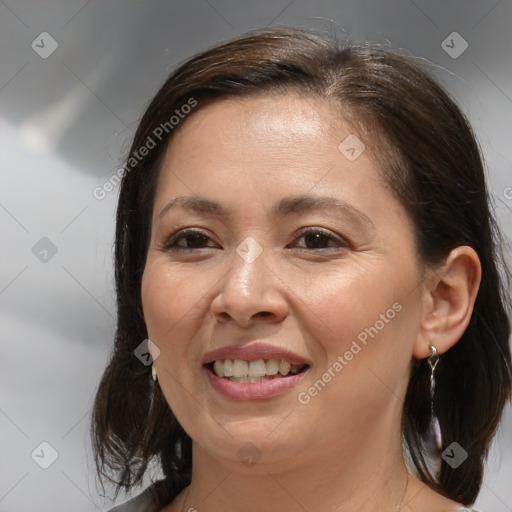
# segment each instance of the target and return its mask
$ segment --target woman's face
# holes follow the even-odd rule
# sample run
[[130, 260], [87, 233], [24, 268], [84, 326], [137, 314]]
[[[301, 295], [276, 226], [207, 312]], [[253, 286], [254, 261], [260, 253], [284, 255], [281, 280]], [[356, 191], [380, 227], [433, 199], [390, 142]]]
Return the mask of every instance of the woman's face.
[[[289, 94], [275, 98], [261, 97], [221, 100], [193, 114], [175, 135], [165, 155], [156, 193], [152, 224], [152, 235], [142, 282], [142, 300], [149, 337], [161, 352], [155, 361], [159, 384], [172, 411], [194, 442], [196, 451], [232, 466], [251, 467], [247, 460], [292, 467], [326, 453], [345, 458], [366, 446], [375, 455], [399, 440], [399, 423], [414, 347], [419, 340], [422, 293], [420, 268], [414, 250], [412, 226], [403, 208], [385, 185], [375, 163], [370, 157], [372, 140], [366, 140], [343, 120], [334, 105]], [[179, 195], [188, 197], [169, 206]]]

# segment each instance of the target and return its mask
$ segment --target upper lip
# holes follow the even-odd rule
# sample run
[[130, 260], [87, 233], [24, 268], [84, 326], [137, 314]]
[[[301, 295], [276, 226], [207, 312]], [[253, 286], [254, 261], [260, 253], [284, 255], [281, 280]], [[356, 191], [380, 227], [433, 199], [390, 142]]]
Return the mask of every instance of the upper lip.
[[271, 359], [283, 360], [295, 365], [310, 365], [310, 361], [303, 357], [291, 351], [268, 344], [258, 343], [253, 344], [237, 345], [228, 346], [213, 350], [205, 354], [202, 361], [204, 366], [218, 360], [241, 360], [252, 361], [260, 359], [268, 360]]

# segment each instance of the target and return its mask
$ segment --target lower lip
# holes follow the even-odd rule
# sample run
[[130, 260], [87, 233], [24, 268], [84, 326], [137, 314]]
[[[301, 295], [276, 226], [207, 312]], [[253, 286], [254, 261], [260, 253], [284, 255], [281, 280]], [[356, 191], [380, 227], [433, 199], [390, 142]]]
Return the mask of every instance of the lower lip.
[[275, 397], [297, 385], [305, 376], [308, 372], [309, 368], [302, 372], [295, 375], [279, 378], [272, 379], [265, 382], [257, 383], [244, 383], [231, 381], [227, 379], [219, 377], [206, 368], [203, 368], [206, 373], [210, 383], [217, 392], [226, 398], [233, 400], [245, 401], [256, 400], [263, 400]]

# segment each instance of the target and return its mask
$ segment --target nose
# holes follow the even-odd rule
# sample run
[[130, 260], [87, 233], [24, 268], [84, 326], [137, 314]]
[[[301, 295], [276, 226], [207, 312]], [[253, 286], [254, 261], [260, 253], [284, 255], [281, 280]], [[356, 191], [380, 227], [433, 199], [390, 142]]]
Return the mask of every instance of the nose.
[[258, 243], [256, 251], [254, 240], [252, 245], [238, 247], [228, 264], [229, 268], [221, 281], [219, 292], [211, 303], [211, 312], [219, 323], [233, 323], [244, 328], [250, 327], [254, 322], [277, 323], [282, 322], [288, 314], [288, 305], [286, 299], [286, 285], [279, 278], [278, 272], [272, 267], [270, 249], [263, 249]]

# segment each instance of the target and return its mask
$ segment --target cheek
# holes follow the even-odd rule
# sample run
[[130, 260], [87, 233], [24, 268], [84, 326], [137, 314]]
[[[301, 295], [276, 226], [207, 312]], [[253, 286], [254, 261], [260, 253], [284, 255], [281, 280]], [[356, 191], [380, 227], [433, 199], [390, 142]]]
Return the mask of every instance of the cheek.
[[149, 336], [161, 349], [171, 337], [177, 341], [180, 337], [173, 337], [173, 331], [185, 325], [183, 321], [191, 314], [200, 296], [200, 291], [190, 292], [191, 286], [187, 286], [186, 281], [179, 272], [173, 271], [166, 265], [158, 262], [148, 262], [144, 271], [141, 288], [142, 305]]
[[[396, 283], [387, 279], [383, 274], [382, 269], [378, 272], [367, 268], [360, 271], [349, 271], [341, 270], [316, 280], [316, 284], [311, 283], [304, 291], [304, 298], [309, 308], [326, 332], [328, 340], [337, 345], [349, 342], [367, 327], [372, 325], [379, 320], [380, 315], [391, 309], [399, 294], [396, 290]], [[391, 310], [390, 315], [395, 312]]]
[[[351, 274], [344, 272], [331, 275], [329, 279], [317, 280], [317, 286], [308, 287], [307, 317], [311, 323], [303, 327], [315, 335], [315, 353], [322, 351], [323, 355], [316, 367], [307, 387], [300, 388], [300, 403], [310, 399], [309, 413], [325, 419], [333, 406], [344, 412], [331, 418], [332, 428], [352, 430], [355, 437], [361, 434], [357, 431], [364, 425], [373, 424], [390, 404], [400, 404], [395, 398], [403, 394], [411, 359], [418, 309], [409, 283], [390, 269], [381, 266], [378, 271], [366, 269]], [[349, 418], [360, 418], [356, 421], [345, 422]]]
[[311, 324], [303, 327], [313, 333], [319, 333], [315, 340], [322, 348], [326, 360], [321, 363], [329, 368], [340, 356], [345, 356], [347, 363], [344, 373], [352, 373], [355, 379], [362, 369], [375, 369], [378, 365], [384, 374], [394, 379], [407, 370], [411, 357], [419, 316], [417, 295], [411, 291], [415, 279], [413, 269], [409, 273], [406, 267], [402, 267], [402, 273], [398, 274], [393, 266], [379, 265], [375, 262], [375, 268], [364, 267], [334, 273], [309, 285], [303, 296], [308, 305], [304, 309]]
[[159, 330], [160, 324], [167, 323], [170, 319], [170, 314], [174, 309], [174, 296], [166, 281], [167, 281], [158, 268], [150, 264], [145, 267], [142, 281], [141, 290], [142, 306], [150, 340]]

